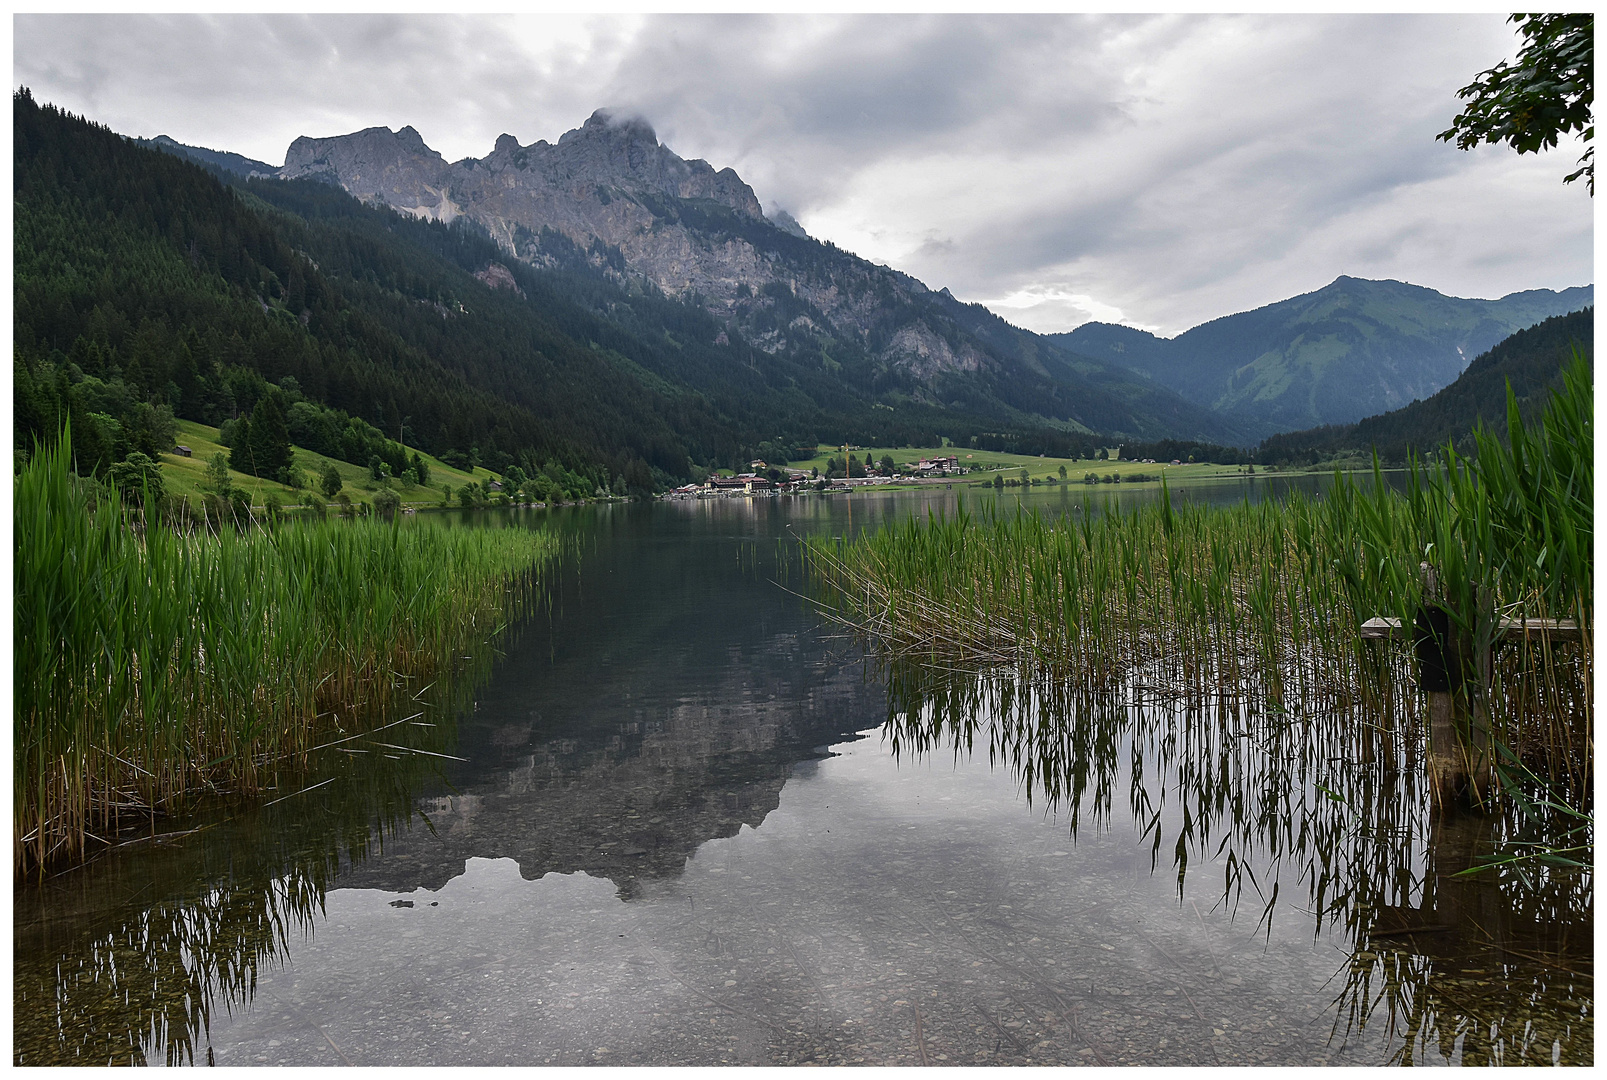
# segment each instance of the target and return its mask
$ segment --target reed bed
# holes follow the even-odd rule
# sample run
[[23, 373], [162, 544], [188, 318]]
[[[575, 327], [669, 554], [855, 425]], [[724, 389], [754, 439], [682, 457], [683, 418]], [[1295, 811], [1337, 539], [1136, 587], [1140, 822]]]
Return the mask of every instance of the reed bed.
[[18, 870], [79, 858], [128, 822], [171, 810], [191, 794], [224, 790], [248, 795], [270, 787], [281, 765], [309, 752], [328, 732], [361, 724], [368, 703], [385, 699], [398, 679], [430, 677], [500, 631], [526, 596], [538, 566], [557, 552], [553, 537], [523, 530], [462, 530], [368, 522], [293, 523], [271, 530], [184, 534], [160, 526], [71, 474], [69, 439], [36, 454], [16, 479], [14, 600], [14, 865]]
[[827, 604], [889, 657], [936, 667], [1012, 668], [1106, 694], [1134, 685], [1151, 685], [1193, 701], [1248, 697], [1278, 710], [1308, 712], [1363, 705], [1386, 725], [1416, 720], [1410, 645], [1362, 640], [1359, 624], [1375, 616], [1395, 616], [1410, 626], [1424, 600], [1424, 563], [1437, 573], [1437, 601], [1470, 625], [1479, 612], [1509, 617], [1578, 619], [1582, 644], [1521, 641], [1495, 648], [1487, 702], [1496, 737], [1580, 801], [1590, 790], [1593, 500], [1591, 375], [1578, 355], [1537, 425], [1525, 427], [1509, 395], [1508, 442], [1480, 430], [1471, 459], [1448, 448], [1434, 465], [1414, 464], [1403, 491], [1390, 488], [1376, 467], [1370, 484], [1339, 475], [1326, 495], [1216, 509], [1175, 501], [1164, 487], [1158, 504], [1126, 511], [1086, 501], [1081, 513], [1051, 521], [1036, 513], [983, 510], [911, 519], [856, 540], [809, 540], [806, 553]]

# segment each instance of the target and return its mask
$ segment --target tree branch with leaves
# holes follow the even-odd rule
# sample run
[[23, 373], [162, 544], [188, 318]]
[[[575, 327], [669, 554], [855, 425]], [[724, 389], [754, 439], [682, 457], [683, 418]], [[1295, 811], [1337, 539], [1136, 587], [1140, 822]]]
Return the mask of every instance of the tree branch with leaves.
[[1593, 14], [1513, 14], [1508, 21], [1516, 23], [1525, 41], [1513, 65], [1505, 61], [1482, 73], [1456, 96], [1468, 103], [1447, 130], [1436, 137], [1466, 151], [1484, 143], [1505, 143], [1522, 155], [1556, 147], [1560, 137], [1579, 133], [1587, 146], [1577, 169], [1564, 178], [1565, 184], [1584, 176], [1592, 197], [1594, 192], [1593, 142]]

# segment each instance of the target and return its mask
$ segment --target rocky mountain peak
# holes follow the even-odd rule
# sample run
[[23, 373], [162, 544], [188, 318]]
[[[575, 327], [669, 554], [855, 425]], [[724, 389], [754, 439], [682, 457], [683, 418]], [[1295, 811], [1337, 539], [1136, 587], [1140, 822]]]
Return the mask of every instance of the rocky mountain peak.
[[[439, 154], [427, 147], [418, 131], [409, 124], [395, 133], [395, 139], [400, 146], [414, 153], [431, 154], [440, 158]], [[369, 129], [383, 131], [389, 129]]]
[[313, 178], [337, 183], [355, 196], [366, 201], [382, 203], [415, 215], [450, 221], [460, 213], [446, 194], [449, 167], [441, 155], [427, 146], [416, 129], [408, 125], [398, 132], [385, 127], [372, 127], [349, 135], [318, 139], [301, 136], [291, 143], [280, 176], [286, 179]]
[[579, 128], [564, 133], [555, 145], [539, 155], [529, 154], [525, 167], [541, 170], [552, 183], [573, 187], [591, 185], [674, 199], [712, 199], [747, 217], [762, 218], [762, 210], [750, 187], [730, 168], [717, 172], [707, 162], [697, 159], [686, 161], [658, 142], [654, 128], [640, 116], [610, 109], [599, 109]]
[[[717, 171], [704, 160], [685, 160], [658, 142], [654, 128], [638, 114], [603, 107], [552, 145], [543, 140], [523, 148], [512, 134], [502, 133], [485, 159], [468, 158], [450, 165], [410, 126], [397, 131], [378, 126], [335, 138], [300, 137], [291, 144], [280, 176], [286, 179], [317, 178], [338, 184], [357, 197], [417, 215], [449, 221], [462, 214], [476, 218], [509, 246], [518, 227], [536, 232], [547, 224], [585, 243], [595, 235], [613, 243], [612, 230], [628, 226], [615, 212], [598, 213], [609, 205], [607, 191], [669, 199], [708, 199], [747, 217], [763, 220], [762, 209], [751, 188], [730, 168]], [[587, 210], [575, 205], [576, 200], [600, 204]], [[631, 229], [652, 224], [646, 219], [628, 223]]]
[[599, 136], [622, 141], [638, 141], [647, 143], [655, 147], [659, 145], [655, 129], [640, 115], [607, 108], [598, 108], [585, 122], [582, 127], [565, 133], [559, 140], [560, 145], [574, 139], [589, 136]]
[[778, 208], [768, 215], [768, 220], [782, 231], [794, 236], [807, 239], [808, 235], [806, 231], [791, 213], [784, 209]]
[[289, 179], [298, 172], [317, 171], [319, 166], [339, 171], [345, 166], [392, 165], [405, 158], [422, 157], [444, 167], [445, 163], [440, 154], [427, 146], [416, 129], [408, 125], [398, 132], [379, 125], [346, 135], [326, 138], [299, 137], [292, 142], [287, 152], [284, 172]]

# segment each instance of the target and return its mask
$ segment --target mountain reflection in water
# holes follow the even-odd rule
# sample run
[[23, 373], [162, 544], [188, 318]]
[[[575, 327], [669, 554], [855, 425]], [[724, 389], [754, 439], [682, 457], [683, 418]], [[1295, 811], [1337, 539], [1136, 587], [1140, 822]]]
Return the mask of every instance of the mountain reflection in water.
[[[209, 1060], [204, 1037], [220, 1006], [232, 1012], [250, 1003], [261, 970], [284, 961], [320, 918], [331, 888], [437, 889], [463, 873], [468, 858], [513, 858], [526, 879], [578, 871], [612, 880], [622, 900], [634, 896], [641, 878], [675, 876], [701, 844], [763, 821], [796, 764], [875, 722], [881, 701], [846, 642], [822, 649], [818, 617], [774, 585], [749, 529], [652, 549], [649, 558], [579, 559], [547, 598], [547, 607], [507, 640], [491, 681], [490, 656], [418, 700], [405, 696], [394, 711], [416, 720], [325, 754], [308, 771], [308, 786], [330, 773], [339, 781], [284, 803], [162, 826], [163, 833], [203, 832], [122, 850], [16, 897], [15, 1064], [143, 1062], [151, 1050], [171, 1064]], [[579, 516], [584, 544], [609, 546], [609, 513]], [[749, 506], [717, 507], [740, 525]], [[375, 740], [417, 748], [413, 756]]]
[[[310, 764], [305, 785], [336, 781], [273, 805], [164, 825], [185, 836], [130, 846], [15, 897], [14, 1063], [632, 1063], [1338, 1063], [1592, 1060], [1591, 891], [1589, 875], [1453, 877], [1514, 827], [1502, 820], [1431, 821], [1405, 741], [1375, 717], [1270, 715], [1231, 701], [1196, 716], [1149, 688], [1119, 700], [1076, 700], [1010, 676], [874, 670], [780, 582], [797, 582], [791, 539], [805, 530], [849, 530], [842, 499], [589, 509], [540, 519], [575, 531], [582, 552], [494, 662], [447, 687], [403, 688], [406, 723]], [[906, 513], [911, 501], [855, 499], [856, 526]]]

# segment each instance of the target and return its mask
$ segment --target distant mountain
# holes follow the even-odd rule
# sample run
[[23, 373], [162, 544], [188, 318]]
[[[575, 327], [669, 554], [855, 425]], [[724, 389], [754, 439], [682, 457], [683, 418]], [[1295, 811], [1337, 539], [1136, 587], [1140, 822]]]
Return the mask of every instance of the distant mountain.
[[[682, 159], [659, 142], [646, 121], [601, 110], [553, 144], [543, 140], [524, 147], [511, 134], [499, 137], [491, 154], [449, 163], [412, 129], [373, 128], [334, 138], [296, 138], [287, 151], [283, 179], [317, 179], [337, 185], [363, 201], [442, 223], [465, 221], [483, 229], [511, 257], [539, 268], [592, 269], [627, 291], [646, 287], [701, 308], [719, 321], [727, 338], [743, 340], [766, 354], [868, 382], [879, 405], [894, 409], [922, 406], [993, 418], [1003, 424], [1043, 423], [1046, 419], [1069, 433], [1242, 442], [1246, 431], [1105, 359], [1077, 357], [1026, 332], [968, 312], [913, 278], [810, 238], [785, 211], [767, 218], [753, 191], [733, 170]], [[978, 322], [991, 320], [992, 334], [977, 331]]]
[[187, 159], [212, 170], [248, 179], [254, 177], [273, 177], [279, 173], [277, 167], [227, 151], [218, 151], [179, 143], [164, 134], [151, 139], [133, 140], [142, 145]]
[[1515, 331], [1593, 303], [1593, 286], [1520, 292], [1495, 300], [1461, 299], [1393, 280], [1373, 281], [1342, 276], [1322, 289], [1250, 311], [1212, 320], [1169, 340], [1119, 325], [1091, 323], [1050, 339], [1098, 360], [1121, 364], [1228, 418], [1275, 431], [1355, 421], [1430, 396], [1456, 379], [1475, 357]]
[[1267, 430], [1255, 423], [1213, 414], [1154, 381], [1135, 377], [1122, 365], [1101, 362], [1072, 350], [1054, 339], [1015, 327], [980, 303], [963, 304], [945, 288], [932, 297], [933, 303], [955, 324], [995, 351], [1030, 371], [1069, 386], [1091, 386], [1120, 407], [1148, 418], [1149, 429], [1172, 432], [1164, 438], [1213, 442], [1239, 446], [1251, 445]]
[[1258, 459], [1270, 463], [1313, 463], [1328, 457], [1377, 451], [1384, 461], [1401, 462], [1411, 451], [1430, 452], [1451, 442], [1464, 451], [1472, 445], [1471, 433], [1480, 422], [1499, 432], [1505, 431], [1508, 384], [1525, 418], [1537, 414], [1553, 390], [1561, 386], [1561, 373], [1576, 347], [1593, 360], [1594, 308], [1588, 307], [1580, 311], [1552, 317], [1512, 335], [1475, 359], [1455, 381], [1430, 397], [1396, 410], [1346, 425], [1334, 425], [1272, 436], [1259, 448]]

